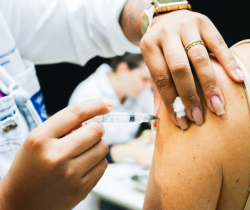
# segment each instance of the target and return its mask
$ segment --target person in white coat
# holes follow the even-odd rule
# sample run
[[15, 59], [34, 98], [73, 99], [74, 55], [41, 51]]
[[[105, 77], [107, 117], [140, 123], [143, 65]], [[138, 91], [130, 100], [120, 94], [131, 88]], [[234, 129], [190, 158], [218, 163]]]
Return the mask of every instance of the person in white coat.
[[[70, 209], [85, 198], [103, 174], [107, 165], [105, 156], [108, 151], [108, 145], [101, 139], [105, 130], [99, 123], [91, 123], [81, 128], [77, 129], [82, 122], [97, 115], [108, 113], [113, 108], [113, 101], [99, 99], [77, 103], [59, 112], [47, 121], [42, 97], [38, 81], [35, 73], [34, 64], [69, 62], [83, 65], [91, 58], [97, 55], [105, 57], [110, 57], [128, 52], [139, 53], [139, 42], [147, 64], [159, 92], [155, 87], [156, 111], [163, 99], [173, 121], [182, 128], [187, 128], [187, 118], [176, 119], [172, 107], [173, 100], [179, 94], [186, 108], [188, 118], [200, 126], [203, 122], [202, 107], [197, 93], [188, 61], [188, 56], [196, 69], [198, 74], [209, 108], [217, 114], [223, 113], [224, 107], [223, 97], [206, 53], [201, 45], [195, 47], [186, 54], [183, 47], [192, 40], [202, 38], [224, 67], [234, 81], [240, 82], [244, 80], [239, 67], [230, 53], [221, 36], [208, 18], [199, 14], [188, 11], [179, 11], [163, 14], [154, 18], [151, 28], [143, 38], [140, 29], [140, 23], [145, 9], [147, 9], [151, 1], [147, 0], [94, 0], [90, 1], [84, 0], [0, 0], [0, 75], [2, 96], [0, 100], [0, 178], [0, 209]], [[215, 94], [217, 97], [216, 101], [209, 101]]]
[[[71, 105], [81, 101], [97, 98], [108, 98], [114, 101], [112, 112], [141, 112], [151, 114], [154, 112], [153, 100], [153, 96], [150, 73], [141, 54], [134, 54], [126, 53], [122, 56], [118, 56], [107, 60], [107, 63], [102, 64], [96, 71], [85, 80], [78, 85], [72, 94], [69, 101], [69, 105]], [[102, 123], [104, 127], [105, 131], [103, 138], [108, 144], [110, 148], [110, 152], [106, 156], [109, 163], [127, 161], [140, 164], [146, 167], [150, 167], [152, 159], [153, 152], [146, 147], [150, 140], [142, 136], [135, 140], [140, 124], [134, 123], [129, 124], [123, 123]]]

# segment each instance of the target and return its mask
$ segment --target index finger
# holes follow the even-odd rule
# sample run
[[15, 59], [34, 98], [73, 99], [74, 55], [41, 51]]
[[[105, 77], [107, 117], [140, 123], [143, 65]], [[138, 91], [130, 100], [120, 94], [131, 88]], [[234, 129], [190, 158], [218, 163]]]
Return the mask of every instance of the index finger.
[[63, 136], [68, 133], [75, 128], [80, 124], [87, 120], [92, 118], [96, 116], [106, 114], [111, 111], [112, 108], [114, 103], [112, 100], [104, 99], [106, 100], [100, 99], [95, 99], [91, 100], [80, 102], [65, 108], [57, 113], [46, 121], [40, 126], [39, 127], [39, 132], [41, 132], [45, 134], [48, 138], [59, 138]]
[[[174, 100], [178, 95], [173, 81], [163, 54], [161, 49], [158, 44], [153, 41], [154, 40], [150, 35], [152, 34], [148, 33], [144, 37], [141, 43], [141, 50], [144, 57], [146, 63], [149, 69], [151, 75], [154, 82], [153, 84], [154, 92], [155, 105], [159, 106], [162, 99], [168, 111], [169, 115], [174, 123], [179, 126], [179, 124], [176, 119], [175, 117], [175, 113], [172, 105]], [[160, 109], [157, 107], [155, 107], [155, 110]]]

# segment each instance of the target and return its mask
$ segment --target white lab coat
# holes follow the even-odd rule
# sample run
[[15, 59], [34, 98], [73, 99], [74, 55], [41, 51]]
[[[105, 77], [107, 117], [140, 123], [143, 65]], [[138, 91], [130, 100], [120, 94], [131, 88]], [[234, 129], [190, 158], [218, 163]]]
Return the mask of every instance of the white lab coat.
[[[44, 64], [60, 62], [70, 62], [83, 65], [91, 58], [97, 55], [105, 57], [111, 57], [117, 55], [122, 55], [126, 51], [134, 53], [139, 52], [139, 48], [128, 41], [123, 34], [119, 22], [119, 17], [126, 0], [36, 0], [0, 0], [0, 12], [1, 12], [5, 22], [10, 31], [9, 37], [12, 35], [19, 50], [22, 58], [28, 59], [37, 64]], [[0, 47], [4, 40], [0, 39]], [[1, 35], [3, 31], [1, 26]]]
[[[114, 102], [114, 106], [111, 112], [139, 112], [148, 113], [153, 115], [154, 111], [153, 96], [152, 90], [148, 89], [144, 90], [137, 98], [128, 97], [122, 105], [117, 95], [108, 78], [108, 74], [112, 72], [112, 70], [110, 66], [106, 64], [102, 64], [96, 71], [85, 80], [79, 84], [72, 94], [70, 99], [69, 104], [73, 104], [81, 101], [88, 100], [95, 98], [112, 99]], [[116, 144], [126, 143], [134, 139], [140, 125], [139, 123], [102, 123], [105, 129], [105, 133], [103, 138], [109, 145]]]
[[[16, 152], [25, 139], [29, 130], [41, 123], [45, 115], [43, 102], [39, 84], [35, 73], [34, 64], [45, 64], [61, 62], [69, 62], [83, 65], [91, 58], [97, 55], [105, 57], [111, 57], [115, 55], [121, 55], [126, 51], [134, 53], [139, 53], [139, 48], [130, 43], [123, 34], [119, 24], [119, 17], [126, 0], [23, 0], [0, 0], [0, 65], [13, 79], [23, 92], [25, 97], [19, 101], [14, 97], [14, 93], [10, 91], [8, 97], [0, 98], [0, 115], [4, 120], [0, 122], [0, 126], [4, 126], [14, 122], [18, 124], [17, 128], [5, 133], [1, 129], [0, 134], [0, 179], [3, 178], [11, 164]], [[15, 106], [21, 101], [25, 112], [28, 104], [31, 109], [30, 114], [24, 121], [24, 118], [19, 110], [21, 106]], [[4, 116], [9, 116], [10, 110], [15, 112], [14, 116], [5, 119]], [[0, 80], [4, 80], [2, 76], [0, 73]], [[32, 111], [36, 110], [37, 114]]]

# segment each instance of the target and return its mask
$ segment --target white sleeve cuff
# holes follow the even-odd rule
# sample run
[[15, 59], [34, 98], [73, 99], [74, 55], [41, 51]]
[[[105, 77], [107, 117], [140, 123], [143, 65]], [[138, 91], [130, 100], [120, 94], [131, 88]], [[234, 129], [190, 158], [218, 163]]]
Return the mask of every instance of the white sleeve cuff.
[[91, 58], [97, 55], [104, 57], [111, 57], [124, 54], [125, 52], [136, 53], [140, 53], [140, 48], [129, 41], [124, 35], [119, 23], [119, 18], [122, 10], [126, 1], [127, 0], [93, 0], [89, 1], [83, 0], [64, 0], [66, 1], [69, 25], [74, 44], [78, 57], [79, 63], [83, 65]]

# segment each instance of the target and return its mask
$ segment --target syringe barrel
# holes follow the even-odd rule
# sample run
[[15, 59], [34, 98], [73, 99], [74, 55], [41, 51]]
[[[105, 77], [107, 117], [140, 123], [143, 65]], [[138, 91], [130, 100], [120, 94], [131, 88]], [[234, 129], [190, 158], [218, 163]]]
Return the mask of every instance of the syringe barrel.
[[130, 118], [130, 117], [129, 113], [123, 112], [124, 113], [114, 112], [116, 113], [111, 113], [101, 116], [103, 117], [102, 122], [113, 123], [120, 123], [124, 122], [125, 123], [129, 122]]
[[104, 115], [103, 116], [102, 122], [106, 122], [125, 123], [137, 123], [148, 122], [149, 119], [148, 114], [144, 113], [134, 112], [122, 112], [120, 113], [111, 113]]

